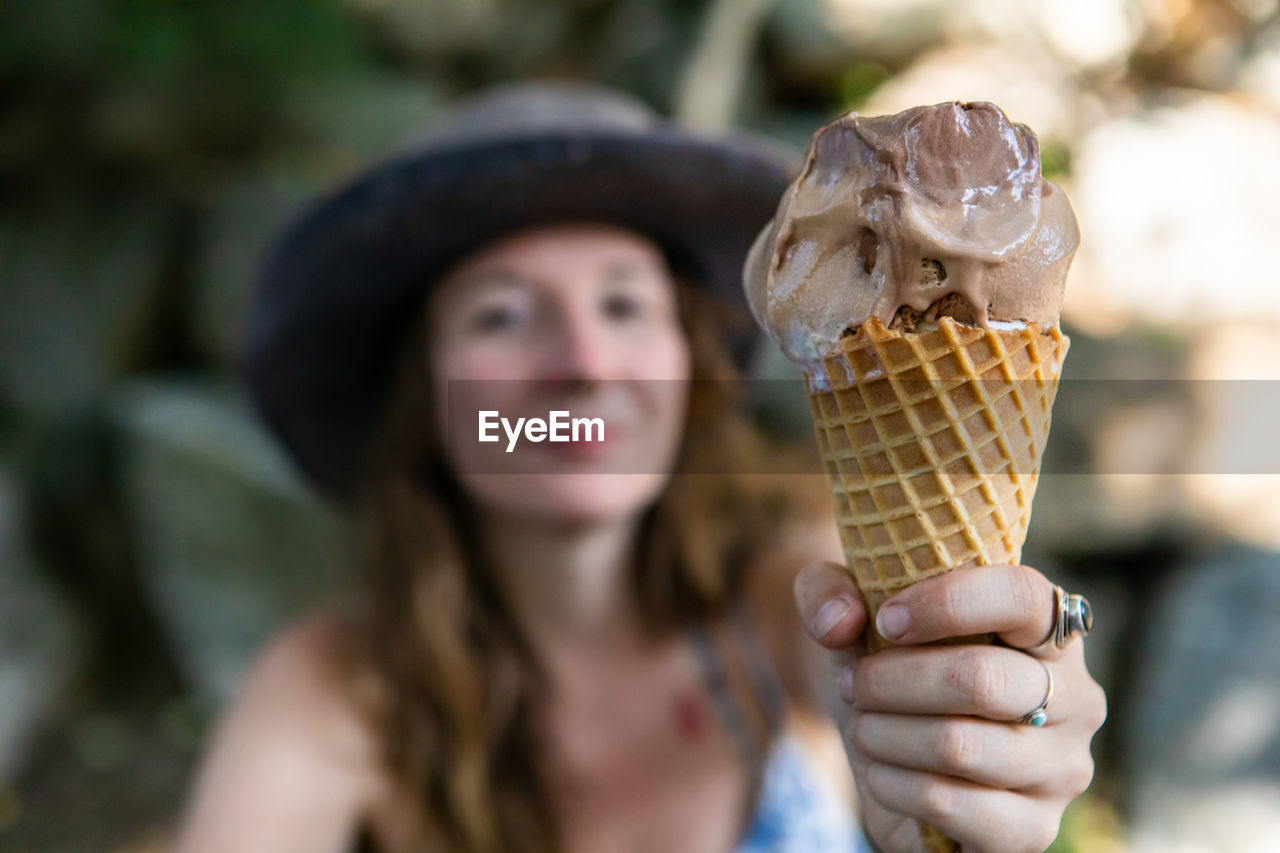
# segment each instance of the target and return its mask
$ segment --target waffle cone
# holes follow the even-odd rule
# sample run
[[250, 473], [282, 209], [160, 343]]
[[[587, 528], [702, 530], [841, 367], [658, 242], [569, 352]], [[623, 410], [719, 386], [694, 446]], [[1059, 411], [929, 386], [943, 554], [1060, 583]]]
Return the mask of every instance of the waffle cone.
[[[999, 330], [959, 324], [944, 316], [935, 331], [894, 332], [874, 318], [840, 339], [840, 349], [805, 377], [818, 445], [835, 502], [846, 563], [866, 601], [871, 620], [887, 597], [920, 581], [960, 567], [1018, 562], [1028, 526], [1061, 365], [1069, 342], [1056, 327], [1043, 332], [1034, 323], [1017, 330]], [[959, 848], [936, 828], [924, 826], [921, 832], [927, 851], [953, 851]], [[865, 633], [872, 653], [890, 645], [872, 628]], [[991, 636], [963, 638], [961, 642], [990, 642]]]
[[[1043, 332], [1033, 323], [1020, 330], [995, 330], [960, 324], [944, 316], [936, 330], [917, 333], [888, 330], [874, 318], [840, 340], [840, 351], [825, 358], [821, 370], [805, 377], [818, 444], [835, 502], [846, 561], [874, 617], [880, 605], [893, 594], [920, 581], [960, 567], [1018, 561], [1026, 535], [1061, 364], [1069, 341], [1056, 328]], [[874, 631], [867, 632], [872, 652], [886, 645]]]

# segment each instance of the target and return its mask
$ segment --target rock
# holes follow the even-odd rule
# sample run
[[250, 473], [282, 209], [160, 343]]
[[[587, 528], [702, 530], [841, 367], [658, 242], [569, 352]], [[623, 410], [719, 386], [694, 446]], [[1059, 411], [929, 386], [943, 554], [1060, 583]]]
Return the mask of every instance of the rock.
[[777, 48], [780, 60], [793, 76], [810, 79], [837, 76], [843, 68], [856, 61], [873, 60], [891, 66], [900, 66], [923, 50], [943, 41], [949, 17], [947, 0], [792, 0], [777, 5], [770, 27], [772, 39]]
[[1238, 75], [1237, 86], [1241, 91], [1258, 99], [1274, 111], [1280, 111], [1280, 26], [1273, 23], [1258, 39], [1258, 46], [1241, 67]]
[[312, 144], [291, 147], [271, 161], [249, 169], [234, 179], [223, 182], [211, 195], [194, 262], [195, 298], [194, 332], [203, 350], [232, 365], [237, 355], [243, 316], [263, 251], [287, 218], [313, 196], [328, 191], [369, 166], [375, 160], [393, 154], [412, 139], [443, 103], [443, 95], [429, 84], [371, 73], [334, 80], [304, 81], [294, 87], [282, 106], [280, 119]]
[[14, 778], [29, 753], [31, 738], [50, 715], [77, 672], [84, 654], [84, 638], [73, 616], [54, 591], [43, 582], [25, 538], [25, 519], [19, 488], [6, 467], [0, 466], [0, 780]]
[[1188, 541], [1203, 533], [1206, 526], [1192, 516], [1176, 485], [1188, 447], [1199, 429], [1191, 384], [1183, 380], [1189, 346], [1178, 338], [1135, 329], [1111, 338], [1099, 338], [1069, 327], [1072, 342], [1064, 367], [1034, 506], [1030, 537], [1040, 550], [1073, 554], [1088, 550], [1127, 550], [1141, 547], [1155, 538]]
[[1067, 189], [1078, 215], [1084, 239], [1067, 285], [1064, 317], [1091, 331], [1113, 331], [1127, 323], [1142, 322], [1192, 330], [1207, 321], [1268, 318], [1280, 319], [1280, 271], [1268, 256], [1273, 241], [1274, 199], [1280, 196], [1280, 163], [1271, 153], [1280, 149], [1280, 117], [1218, 95], [1188, 98], [1182, 105], [1156, 109], [1138, 116], [1110, 119], [1087, 134], [1074, 151], [1073, 179]]
[[958, 44], [983, 39], [994, 42], [1003, 48], [1020, 48], [1042, 53], [1059, 68], [1070, 72], [1122, 66], [1144, 35], [1144, 15], [1140, 5], [1127, 0], [1077, 0], [1071, 3], [1049, 2], [1024, 2], [1020, 0], [975, 0], [968, 3], [954, 5], [950, 35]]
[[254, 285], [257, 266], [268, 242], [289, 214], [304, 201], [309, 192], [295, 182], [273, 175], [256, 174], [235, 182], [230, 182], [212, 198], [194, 261], [194, 334], [202, 349], [226, 365], [234, 364], [238, 355], [244, 312]]
[[1029, 125], [1046, 145], [1063, 145], [1077, 130], [1079, 112], [1076, 108], [1077, 87], [1063, 66], [1040, 51], [995, 44], [956, 44], [928, 52], [876, 90], [859, 112], [872, 115], [896, 113], [913, 106], [955, 100], [991, 101], [999, 105], [1013, 120]]
[[[908, 82], [909, 89], [932, 91], [936, 94], [902, 100], [893, 112], [918, 104], [972, 97], [964, 92], [977, 81], [990, 81], [992, 91], [979, 90], [976, 99], [996, 101], [996, 92], [1024, 93], [1041, 76], [1062, 79], [1083, 71], [1121, 68], [1144, 34], [1144, 18], [1130, 0], [1082, 0], [1076, 3], [1020, 2], [1016, 0], [978, 0], [964, 4], [933, 0], [797, 0], [778, 4], [771, 29], [786, 75], [811, 82], [834, 78], [855, 62], [875, 61], [893, 69], [902, 69], [932, 53], [939, 54], [928, 69], [930, 74], [964, 54], [994, 58], [997, 65], [987, 69], [961, 61], [957, 66], [961, 91], [942, 91], [916, 80]], [[1002, 77], [1011, 60], [1033, 66], [1037, 76], [1027, 79]], [[1055, 123], [1063, 120], [1063, 112], [1025, 98], [1018, 98], [1034, 108], [1027, 112], [1043, 115]]]
[[1149, 628], [1138, 650], [1132, 697], [1124, 716], [1120, 757], [1132, 800], [1132, 829], [1136, 850], [1189, 851], [1256, 851], [1280, 849], [1280, 621], [1280, 551], [1232, 550], [1209, 555], [1170, 579], [1154, 603]]
[[141, 197], [128, 199], [66, 198], [43, 210], [28, 210], [23, 217], [0, 221], [0, 254], [4, 267], [4, 284], [0, 291], [0, 389], [19, 409], [39, 414], [58, 414], [81, 409], [138, 355], [130, 347], [146, 346], [145, 332], [151, 303], [159, 286], [166, 231], [166, 208], [157, 201]]
[[235, 397], [213, 388], [161, 383], [131, 386], [119, 395], [114, 409], [127, 441], [126, 480], [144, 584], [183, 668], [199, 694], [216, 702], [229, 698], [251, 656], [284, 621], [333, 594], [342, 576], [339, 527], [332, 513], [307, 491], [278, 449]]
[[1182, 495], [1197, 516], [1210, 520], [1219, 530], [1237, 540], [1265, 548], [1280, 549], [1280, 452], [1275, 443], [1274, 424], [1280, 421], [1280, 321], [1261, 321], [1220, 324], [1195, 337], [1188, 377], [1197, 417], [1196, 441], [1187, 445], [1185, 471], [1180, 483]]

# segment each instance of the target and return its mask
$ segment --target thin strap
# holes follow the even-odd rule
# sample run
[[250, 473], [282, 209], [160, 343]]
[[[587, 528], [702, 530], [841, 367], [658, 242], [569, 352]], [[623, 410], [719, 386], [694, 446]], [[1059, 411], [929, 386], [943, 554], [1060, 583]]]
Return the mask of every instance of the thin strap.
[[378, 848], [372, 832], [368, 825], [362, 823], [358, 830], [353, 848], [351, 853], [378, 853]]
[[733, 609], [731, 616], [732, 624], [742, 640], [748, 674], [766, 718], [771, 737], [782, 730], [786, 707], [786, 693], [784, 685], [773, 660], [765, 646], [761, 635], [745, 604], [740, 601]]
[[762, 759], [762, 748], [753, 733], [741, 706], [732, 693], [725, 668], [715, 650], [707, 629], [702, 625], [690, 627], [688, 632], [703, 679], [708, 688], [711, 700], [729, 733], [749, 765], [753, 766]]

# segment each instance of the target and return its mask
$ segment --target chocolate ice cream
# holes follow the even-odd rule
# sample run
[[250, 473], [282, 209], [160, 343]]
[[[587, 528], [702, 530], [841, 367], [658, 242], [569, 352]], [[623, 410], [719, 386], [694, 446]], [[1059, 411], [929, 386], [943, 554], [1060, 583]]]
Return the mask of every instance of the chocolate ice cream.
[[978, 326], [1037, 323], [1044, 329], [1057, 324], [1067, 270], [1079, 242], [1078, 224], [1062, 189], [1042, 177], [1038, 141], [1029, 127], [1011, 121], [995, 104], [952, 102], [910, 109], [896, 115], [865, 119], [852, 112], [819, 129], [810, 145], [800, 175], [784, 194], [776, 214], [754, 242], [744, 272], [747, 295], [755, 317], [794, 362], [811, 366], [833, 350], [841, 334], [874, 316], [889, 328], [929, 328], [942, 314]]

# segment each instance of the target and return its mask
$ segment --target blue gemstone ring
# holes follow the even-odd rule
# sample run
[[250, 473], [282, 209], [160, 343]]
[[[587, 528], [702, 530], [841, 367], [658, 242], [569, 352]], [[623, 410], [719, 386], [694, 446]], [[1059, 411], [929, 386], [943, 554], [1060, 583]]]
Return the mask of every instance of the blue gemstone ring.
[[1020, 719], [1020, 723], [1034, 727], [1043, 727], [1048, 723], [1047, 706], [1054, 693], [1054, 680], [1048, 665], [1042, 660], [1038, 658], [1033, 658], [1040, 663], [1047, 677], [1047, 688], [1044, 698], [1038, 706]]
[[1036, 655], [1052, 649], [1063, 650], [1077, 639], [1087, 636], [1093, 628], [1093, 612], [1090, 604], [1086, 598], [1080, 595], [1068, 594], [1061, 586], [1053, 585], [1053, 622], [1048, 635], [1043, 643], [1026, 650]]

